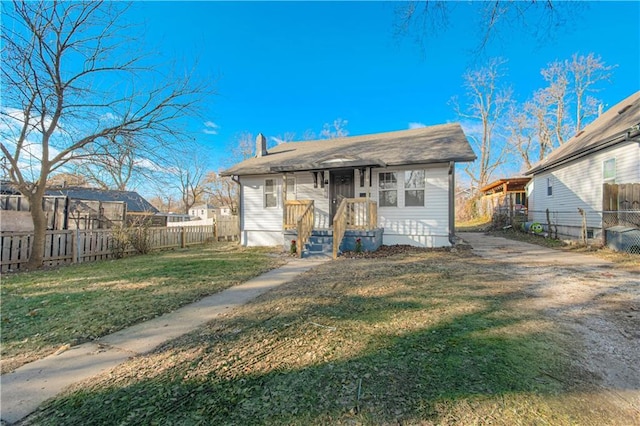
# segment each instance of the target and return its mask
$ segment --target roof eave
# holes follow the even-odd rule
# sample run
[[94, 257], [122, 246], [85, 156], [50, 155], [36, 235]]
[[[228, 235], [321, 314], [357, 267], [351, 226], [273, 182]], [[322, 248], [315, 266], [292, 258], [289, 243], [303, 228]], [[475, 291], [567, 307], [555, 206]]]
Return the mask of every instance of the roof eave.
[[576, 152], [571, 153], [554, 160], [546, 164], [544, 163], [534, 167], [531, 169], [525, 172], [525, 175], [532, 175], [552, 169], [570, 162], [584, 157], [588, 155], [608, 148], [624, 142], [640, 142], [638, 138], [640, 133], [630, 135], [628, 130], [615, 136], [611, 139], [592, 145]]

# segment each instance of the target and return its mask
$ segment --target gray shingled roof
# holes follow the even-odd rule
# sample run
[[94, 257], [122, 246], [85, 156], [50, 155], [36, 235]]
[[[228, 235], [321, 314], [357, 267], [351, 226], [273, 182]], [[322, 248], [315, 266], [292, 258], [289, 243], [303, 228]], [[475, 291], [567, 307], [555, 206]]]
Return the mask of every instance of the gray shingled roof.
[[[536, 164], [524, 174], [530, 175], [538, 173], [560, 165], [572, 160], [585, 156], [591, 153], [617, 144], [626, 141], [628, 133], [631, 129], [640, 124], [640, 90], [609, 109], [563, 145], [551, 152], [549, 156]], [[637, 127], [635, 133], [637, 138]]]
[[92, 188], [78, 187], [67, 187], [56, 189], [46, 189], [46, 195], [68, 196], [70, 199], [99, 201], [106, 202], [108, 201], [125, 202], [127, 207], [127, 212], [137, 212], [156, 213], [159, 211], [145, 199], [136, 192], [130, 191], [106, 190]]
[[323, 170], [350, 167], [411, 165], [453, 161], [458, 162], [474, 161], [476, 157], [460, 125], [453, 123], [409, 130], [314, 141], [284, 143], [272, 148], [266, 156], [248, 159], [224, 171], [221, 175], [245, 175], [274, 173], [288, 171]]

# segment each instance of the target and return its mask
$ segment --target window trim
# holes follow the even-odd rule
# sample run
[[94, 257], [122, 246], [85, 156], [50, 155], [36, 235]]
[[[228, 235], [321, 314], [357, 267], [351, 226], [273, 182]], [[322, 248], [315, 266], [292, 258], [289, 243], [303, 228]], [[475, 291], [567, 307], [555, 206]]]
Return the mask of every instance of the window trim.
[[[602, 167], [602, 172], [603, 182], [606, 183], [615, 183], [617, 173], [617, 164], [616, 159], [614, 156], [613, 158], [609, 158], [605, 160], [603, 160]], [[613, 163], [613, 176], [611, 177], [606, 177], [606, 164], [608, 163]]]
[[[296, 177], [294, 176], [287, 176], [286, 179], [287, 180], [286, 185], [287, 192], [286, 197], [287, 200], [297, 200], [297, 192]], [[292, 179], [293, 181], [293, 185], [289, 184]], [[293, 191], [291, 191], [291, 187], [293, 187]], [[290, 196], [291, 194], [293, 198], [288, 197]]]
[[[398, 176], [398, 171], [389, 171], [385, 172], [378, 172], [378, 203], [380, 208], [399, 208], [399, 201], [398, 197], [399, 193]], [[396, 196], [395, 205], [382, 205], [382, 192], [395, 192]], [[383, 175], [393, 175], [395, 178], [395, 188], [382, 188], [382, 182], [386, 183], [387, 181], [383, 181], [382, 178]]]
[[547, 179], [547, 196], [553, 196], [553, 181], [552, 176], [548, 176]]
[[[427, 174], [425, 169], [413, 169], [411, 170], [405, 170], [403, 175], [404, 197], [404, 208], [424, 208], [426, 204], [426, 178]], [[407, 173], [411, 173], [414, 172], [421, 172], [423, 176], [422, 175], [421, 187], [407, 187]], [[421, 205], [407, 205], [407, 191], [422, 191], [423, 196]]]
[[[267, 209], [276, 208], [278, 207], [277, 184], [277, 180], [274, 178], [265, 178], [263, 188], [263, 208]], [[273, 195], [275, 201], [275, 205], [267, 205], [267, 195]], [[273, 181], [272, 186], [273, 190], [269, 192], [267, 190], [267, 181]]]

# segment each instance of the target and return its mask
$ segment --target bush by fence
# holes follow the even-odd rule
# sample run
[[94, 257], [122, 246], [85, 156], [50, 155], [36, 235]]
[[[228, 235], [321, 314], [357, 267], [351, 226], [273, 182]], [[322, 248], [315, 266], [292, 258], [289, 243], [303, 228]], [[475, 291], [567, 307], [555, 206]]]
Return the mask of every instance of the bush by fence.
[[[167, 228], [141, 227], [117, 229], [93, 230], [67, 230], [47, 231], [44, 258], [44, 266], [54, 266], [63, 264], [87, 262], [120, 257], [140, 252], [141, 247], [152, 250], [201, 244], [217, 238], [236, 239], [239, 233], [238, 229], [233, 227], [233, 222], [211, 226], [190, 226]], [[30, 254], [33, 241], [33, 234], [24, 232], [1, 232], [0, 237], [0, 272], [19, 270], [25, 266]], [[144, 238], [144, 246], [138, 240], [135, 245], [128, 238]]]

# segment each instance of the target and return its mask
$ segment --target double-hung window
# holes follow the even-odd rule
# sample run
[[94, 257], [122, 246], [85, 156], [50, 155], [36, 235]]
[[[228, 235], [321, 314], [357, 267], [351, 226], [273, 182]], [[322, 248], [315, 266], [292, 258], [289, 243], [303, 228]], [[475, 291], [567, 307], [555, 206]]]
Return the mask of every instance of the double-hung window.
[[380, 207], [398, 207], [398, 177], [396, 172], [383, 172], [379, 174], [379, 203]]
[[275, 179], [266, 179], [264, 186], [264, 207], [266, 208], [277, 207], [276, 183]]
[[296, 198], [296, 181], [295, 177], [287, 177], [286, 180], [286, 199], [289, 200], [295, 200]]
[[606, 183], [615, 183], [616, 175], [616, 161], [614, 157], [603, 162], [603, 181]]
[[405, 207], [424, 207], [425, 203], [425, 170], [412, 170], [410, 171], [404, 171], [405, 204], [404, 202]]

